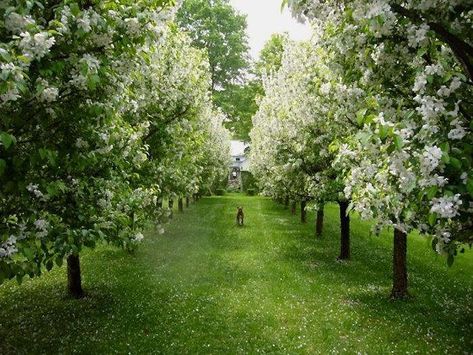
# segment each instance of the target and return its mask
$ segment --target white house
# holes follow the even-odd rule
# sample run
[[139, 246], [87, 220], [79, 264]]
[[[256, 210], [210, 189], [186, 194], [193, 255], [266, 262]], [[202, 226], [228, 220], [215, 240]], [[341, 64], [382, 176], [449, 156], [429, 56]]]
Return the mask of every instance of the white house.
[[250, 145], [242, 141], [238, 141], [234, 140], [231, 143], [231, 169], [235, 168], [241, 171], [247, 171], [249, 163], [248, 157], [246, 155], [249, 146]]
[[247, 154], [250, 145], [242, 141], [233, 140], [231, 143], [231, 160], [229, 172], [229, 185], [240, 188], [241, 184], [241, 171], [248, 171], [249, 164], [249, 160]]

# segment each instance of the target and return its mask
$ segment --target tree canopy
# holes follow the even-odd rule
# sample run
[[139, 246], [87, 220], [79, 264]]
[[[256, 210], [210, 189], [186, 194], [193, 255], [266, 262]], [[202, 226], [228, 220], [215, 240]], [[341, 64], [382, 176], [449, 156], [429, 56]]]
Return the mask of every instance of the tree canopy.
[[176, 22], [188, 32], [195, 46], [207, 51], [209, 60], [213, 91], [220, 91], [232, 84], [243, 81], [249, 64], [247, 36], [246, 30], [247, 26], [246, 17], [240, 14], [230, 5], [228, 0], [185, 0], [177, 13]]

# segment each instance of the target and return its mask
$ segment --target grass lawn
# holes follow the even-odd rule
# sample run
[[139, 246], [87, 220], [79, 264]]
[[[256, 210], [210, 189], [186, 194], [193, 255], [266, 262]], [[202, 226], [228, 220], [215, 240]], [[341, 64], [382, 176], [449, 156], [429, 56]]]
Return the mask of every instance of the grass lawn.
[[[40, 278], [25, 282], [20, 286], [10, 281], [0, 287], [0, 354], [19, 353], [226, 353], [371, 353], [473, 353], [473, 251], [460, 256], [451, 268], [446, 267], [445, 260], [433, 253], [427, 240], [415, 236], [409, 239], [409, 265], [412, 299], [395, 303], [388, 299], [391, 283], [391, 236], [369, 237], [369, 224], [352, 219], [352, 261], [345, 263], [338, 263], [338, 210], [335, 205], [327, 208], [323, 240], [313, 238], [313, 213], [309, 224], [301, 225], [298, 218], [268, 199], [233, 194], [203, 199], [182, 214], [177, 213], [164, 235], [149, 233], [144, 244], [133, 256], [106, 245], [82, 255], [83, 282], [89, 296], [77, 301], [65, 296], [65, 270], [58, 268]], [[245, 207], [246, 226], [238, 228], [234, 220], [238, 204]]]

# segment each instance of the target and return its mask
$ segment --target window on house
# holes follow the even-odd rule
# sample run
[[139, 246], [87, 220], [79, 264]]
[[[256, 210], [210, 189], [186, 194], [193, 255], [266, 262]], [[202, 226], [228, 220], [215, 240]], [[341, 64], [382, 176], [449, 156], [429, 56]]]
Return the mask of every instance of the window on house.
[[236, 158], [236, 161], [240, 161], [240, 158]]

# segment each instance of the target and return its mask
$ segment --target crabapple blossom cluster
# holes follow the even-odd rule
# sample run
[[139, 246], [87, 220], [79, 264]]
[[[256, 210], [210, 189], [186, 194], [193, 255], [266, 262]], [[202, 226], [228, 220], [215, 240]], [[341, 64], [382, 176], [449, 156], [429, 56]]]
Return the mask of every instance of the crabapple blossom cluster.
[[222, 125], [223, 116], [212, 107], [210, 96], [210, 78], [208, 61], [204, 53], [191, 47], [189, 40], [172, 22], [176, 8], [167, 0], [139, 1], [102, 1], [94, 5], [81, 1], [32, 2], [8, 0], [0, 8], [0, 64], [2, 83], [0, 87], [0, 257], [0, 283], [7, 278], [40, 275], [44, 266], [49, 270], [54, 264], [61, 265], [64, 257], [71, 254], [78, 255], [83, 247], [92, 247], [103, 241], [132, 250], [143, 238], [143, 230], [151, 220], [160, 232], [168, 212], [158, 204], [163, 195], [186, 195], [205, 191], [226, 169], [229, 135]]

